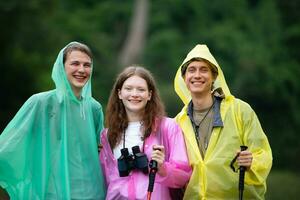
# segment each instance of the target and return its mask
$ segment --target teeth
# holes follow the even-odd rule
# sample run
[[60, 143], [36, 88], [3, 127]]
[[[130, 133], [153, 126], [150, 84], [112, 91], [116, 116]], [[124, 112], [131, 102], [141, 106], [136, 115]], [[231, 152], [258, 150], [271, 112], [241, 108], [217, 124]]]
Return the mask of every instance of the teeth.
[[75, 78], [80, 79], [85, 79], [85, 77], [79, 76], [74, 76]]
[[131, 102], [135, 103], [139, 103], [141, 101], [137, 100], [128, 100]]

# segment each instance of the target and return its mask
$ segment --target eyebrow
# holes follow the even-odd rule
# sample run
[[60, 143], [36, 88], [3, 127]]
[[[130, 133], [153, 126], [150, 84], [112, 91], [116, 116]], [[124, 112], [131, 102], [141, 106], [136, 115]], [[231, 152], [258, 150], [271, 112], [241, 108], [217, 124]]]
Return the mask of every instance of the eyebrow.
[[187, 67], [187, 69], [190, 68], [194, 67], [195, 68], [211, 68], [209, 66], [203, 65], [199, 66], [193, 65], [191, 65]]
[[70, 60], [71, 63], [77, 62], [86, 64], [89, 63], [87, 64], [91, 64], [93, 63], [89, 61], [85, 62], [82, 62], [78, 60]]

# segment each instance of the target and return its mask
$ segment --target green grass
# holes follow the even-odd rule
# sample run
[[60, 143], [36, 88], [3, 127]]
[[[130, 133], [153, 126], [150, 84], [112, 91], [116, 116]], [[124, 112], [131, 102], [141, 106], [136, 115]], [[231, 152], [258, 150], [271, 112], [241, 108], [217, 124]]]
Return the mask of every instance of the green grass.
[[267, 180], [267, 187], [266, 200], [299, 200], [300, 198], [300, 173], [297, 173], [288, 171], [272, 170]]

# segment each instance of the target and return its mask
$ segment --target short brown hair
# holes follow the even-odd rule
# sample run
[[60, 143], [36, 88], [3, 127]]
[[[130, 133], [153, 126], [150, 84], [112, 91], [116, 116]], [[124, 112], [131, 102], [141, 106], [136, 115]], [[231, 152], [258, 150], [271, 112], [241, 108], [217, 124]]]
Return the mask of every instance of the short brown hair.
[[181, 70], [181, 74], [183, 78], [185, 74], [188, 66], [191, 62], [196, 61], [202, 61], [208, 64], [211, 70], [214, 77], [215, 78], [216, 78], [218, 74], [218, 70], [216, 66], [207, 60], [199, 57], [195, 57], [197, 58], [193, 58], [182, 65]]
[[82, 43], [78, 42], [71, 42], [71, 43], [67, 45], [68, 46], [64, 49], [63, 54], [63, 63], [65, 63], [67, 57], [71, 52], [76, 50], [79, 51], [80, 51], [88, 55], [92, 61], [92, 53], [89, 47], [86, 45]]

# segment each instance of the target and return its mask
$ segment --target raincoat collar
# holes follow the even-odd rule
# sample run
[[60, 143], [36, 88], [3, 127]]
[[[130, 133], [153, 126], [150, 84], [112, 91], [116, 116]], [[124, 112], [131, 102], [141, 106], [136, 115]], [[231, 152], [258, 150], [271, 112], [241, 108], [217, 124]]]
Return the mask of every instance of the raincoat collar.
[[[214, 97], [214, 100], [215, 102], [213, 106], [213, 114], [214, 112], [213, 119], [213, 127], [223, 127], [223, 123], [220, 112], [220, 107], [222, 99], [223, 98], [218, 97]], [[193, 116], [193, 103], [191, 99], [187, 107], [187, 114], [189, 117], [193, 125], [195, 125], [195, 122]]]
[[[83, 88], [81, 93], [81, 97], [80, 100], [76, 97], [67, 78], [63, 61], [63, 55], [64, 51], [68, 46], [77, 42], [74, 41], [65, 46], [59, 53], [53, 67], [52, 74], [52, 78], [55, 84], [56, 88], [56, 92], [59, 102], [62, 102], [64, 98], [69, 98], [72, 100], [79, 102], [83, 100], [83, 99], [87, 99], [91, 97], [91, 81], [92, 71], [90, 77], [88, 81]], [[92, 68], [93, 70], [93, 65]]]
[[221, 89], [223, 94], [225, 95], [225, 99], [231, 96], [231, 94], [226, 82], [222, 71], [219, 65], [215, 59], [210, 52], [207, 46], [198, 44], [190, 51], [178, 69], [175, 77], [174, 84], [175, 90], [177, 94], [186, 106], [191, 100], [191, 96], [190, 92], [187, 87], [181, 74], [181, 69], [183, 65], [189, 61], [194, 58], [202, 58], [207, 60], [218, 68], [218, 75], [215, 81], [213, 86], [214, 90], [219, 90]]

